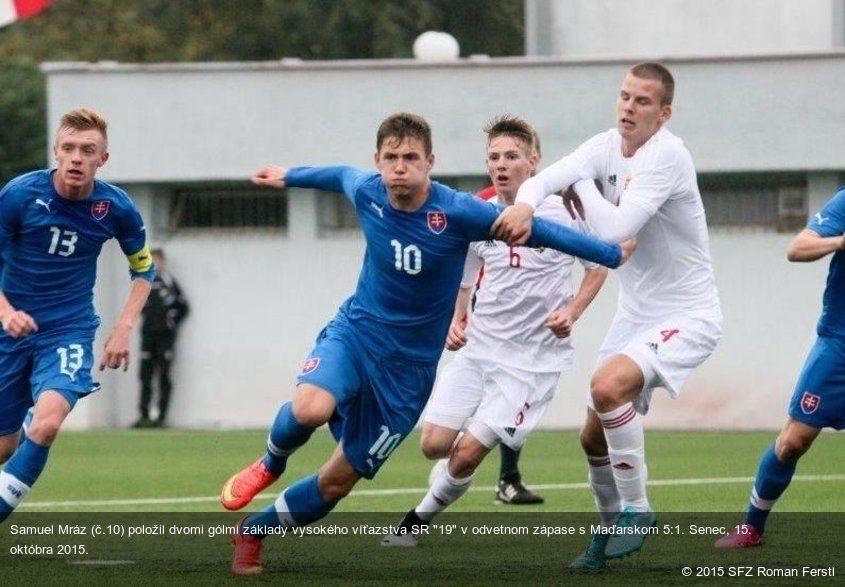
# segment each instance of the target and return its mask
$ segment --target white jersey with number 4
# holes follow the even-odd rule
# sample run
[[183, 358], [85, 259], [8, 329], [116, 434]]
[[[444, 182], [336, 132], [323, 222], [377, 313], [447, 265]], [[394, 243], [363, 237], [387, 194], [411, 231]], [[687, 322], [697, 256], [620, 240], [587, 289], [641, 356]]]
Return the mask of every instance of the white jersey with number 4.
[[[550, 249], [537, 249], [525, 247], [510, 247], [501, 241], [477, 241], [470, 245], [461, 287], [471, 287], [476, 281], [479, 269], [483, 266], [483, 275], [476, 297], [475, 307], [469, 320], [467, 345], [460, 351], [468, 357], [480, 358], [537, 372], [559, 372], [571, 369], [573, 350], [570, 338], [558, 339], [546, 325], [549, 314], [569, 303], [573, 296], [571, 272], [575, 257]], [[560, 196], [543, 201], [536, 210], [536, 215], [588, 233], [585, 225], [572, 221], [565, 209]], [[595, 264], [580, 260], [584, 268], [596, 268]]]
[[636, 235], [637, 248], [630, 260], [617, 271], [620, 288], [618, 311], [626, 317], [638, 321], [648, 321], [672, 314], [681, 314], [709, 319], [721, 319], [721, 312], [711, 259], [706, 221], [692, 158], [682, 140], [663, 127], [630, 158], [622, 155], [622, 138], [616, 128], [594, 136], [565, 158], [581, 177], [600, 180], [605, 198], [615, 205], [626, 199], [652, 216]]

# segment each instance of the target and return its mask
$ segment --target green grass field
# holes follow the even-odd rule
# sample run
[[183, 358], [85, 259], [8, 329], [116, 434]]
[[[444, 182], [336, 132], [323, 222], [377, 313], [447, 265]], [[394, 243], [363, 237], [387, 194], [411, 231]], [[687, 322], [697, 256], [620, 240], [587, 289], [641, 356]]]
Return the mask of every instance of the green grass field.
[[[586, 467], [574, 431], [538, 431], [524, 448], [521, 468], [528, 483], [547, 498], [544, 505], [515, 507], [495, 505], [492, 493], [498, 472], [498, 455], [494, 452], [480, 469], [472, 489], [437, 521], [433, 536], [425, 537], [416, 549], [382, 549], [374, 535], [354, 534], [367, 527], [393, 524], [422, 498], [431, 466], [418, 452], [418, 435], [406, 440], [372, 483], [364, 481], [322, 522], [321, 528], [347, 533], [340, 536], [268, 537], [264, 557], [266, 574], [253, 580], [228, 576], [231, 548], [225, 535], [216, 534], [234, 524], [241, 515], [222, 511], [216, 499], [224, 480], [262, 453], [266, 431], [119, 430], [64, 433], [54, 446], [47, 469], [20, 509], [0, 527], [0, 563], [5, 571], [3, 585], [215, 585], [290, 582], [298, 585], [622, 584], [634, 580], [655, 584], [758, 584], [743, 575], [731, 577], [747, 565], [762, 580], [760, 573], [789, 573], [805, 566], [832, 568], [845, 577], [839, 522], [845, 521], [845, 445], [840, 434], [825, 432], [802, 461], [792, 486], [779, 502], [769, 524], [766, 547], [729, 554], [711, 548], [715, 536], [698, 534], [710, 528], [729, 527], [741, 521], [760, 454], [774, 438], [774, 432], [647, 432], [650, 499], [658, 514], [658, 535], [649, 537], [643, 552], [619, 561], [597, 576], [572, 575], [566, 565], [588, 544], [590, 526], [596, 522], [592, 498], [585, 483]], [[280, 483], [249, 506], [250, 512], [269, 504], [286, 482], [314, 472], [334, 449], [329, 433], [320, 430], [292, 459]], [[164, 535], [126, 535], [134, 527], [163, 528]], [[59, 534], [61, 524], [85, 527], [87, 535]], [[536, 526], [560, 532], [562, 528], [576, 536], [531, 534]], [[766, 584], [795, 584], [795, 577], [764, 577]], [[809, 577], [813, 584], [835, 584], [836, 578]], [[55, 534], [20, 534], [49, 526]], [[694, 577], [682, 577], [682, 567], [693, 567]], [[171, 533], [191, 530], [200, 533], [190, 537]], [[30, 554], [14, 548], [31, 545]]]

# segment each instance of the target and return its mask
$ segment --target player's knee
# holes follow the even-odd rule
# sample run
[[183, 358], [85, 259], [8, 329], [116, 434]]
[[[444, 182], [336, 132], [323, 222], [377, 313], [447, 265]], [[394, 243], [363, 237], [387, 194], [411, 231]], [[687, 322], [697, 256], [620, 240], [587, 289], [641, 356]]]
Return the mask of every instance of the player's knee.
[[775, 454], [780, 461], [785, 463], [797, 460], [807, 452], [812, 444], [812, 439], [805, 438], [800, 435], [786, 433], [778, 436], [775, 445]]
[[439, 438], [434, 435], [423, 433], [420, 442], [420, 447], [421, 451], [426, 458], [430, 460], [435, 460], [445, 458], [449, 456], [449, 452], [453, 442], [446, 442], [441, 438]]
[[334, 402], [323, 396], [308, 396], [304, 397], [300, 395], [295, 398], [293, 403], [292, 410], [294, 416], [297, 422], [303, 426], [311, 428], [316, 428], [328, 422], [336, 406]]
[[34, 420], [30, 425], [27, 432], [27, 436], [34, 442], [43, 446], [50, 446], [54, 441], [60, 429], [63, 419], [59, 417], [48, 416], [40, 417]]
[[609, 377], [594, 376], [591, 381], [590, 386], [590, 391], [594, 406], [598, 412], [604, 412], [615, 408], [618, 402], [617, 393], [617, 389]]

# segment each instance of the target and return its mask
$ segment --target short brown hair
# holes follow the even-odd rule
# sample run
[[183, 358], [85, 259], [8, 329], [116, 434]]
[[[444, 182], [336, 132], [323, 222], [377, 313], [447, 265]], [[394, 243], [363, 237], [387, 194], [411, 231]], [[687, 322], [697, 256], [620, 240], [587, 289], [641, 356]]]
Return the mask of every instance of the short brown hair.
[[532, 125], [523, 119], [514, 115], [506, 114], [494, 118], [487, 123], [483, 129], [488, 138], [488, 144], [493, 139], [499, 136], [508, 136], [522, 141], [529, 149], [530, 154], [536, 153], [538, 157], [541, 156], [539, 135]]
[[380, 151], [382, 146], [386, 140], [390, 139], [399, 142], [407, 138], [413, 138], [419, 140], [423, 144], [426, 156], [432, 154], [432, 135], [430, 126], [425, 119], [418, 115], [402, 112], [389, 115], [380, 125], [377, 132], [377, 151]]
[[664, 65], [654, 62], [643, 62], [632, 67], [628, 72], [635, 77], [658, 81], [663, 85], [663, 92], [661, 100], [661, 106], [671, 105], [673, 100], [675, 83], [671, 73]]
[[92, 109], [83, 107], [66, 112], [62, 117], [60, 123], [59, 128], [69, 127], [78, 130], [97, 130], [102, 133], [103, 137], [108, 140], [107, 130], [108, 124], [103, 115]]

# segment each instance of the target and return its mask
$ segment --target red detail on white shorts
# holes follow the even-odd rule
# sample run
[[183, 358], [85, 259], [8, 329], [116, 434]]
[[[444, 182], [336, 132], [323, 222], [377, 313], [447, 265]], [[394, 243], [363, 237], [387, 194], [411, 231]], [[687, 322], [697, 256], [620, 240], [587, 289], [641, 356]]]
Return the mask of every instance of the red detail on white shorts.
[[664, 330], [661, 330], [660, 333], [662, 337], [662, 342], [666, 342], [670, 340], [674, 336], [680, 332], [679, 329], [668, 329]]

